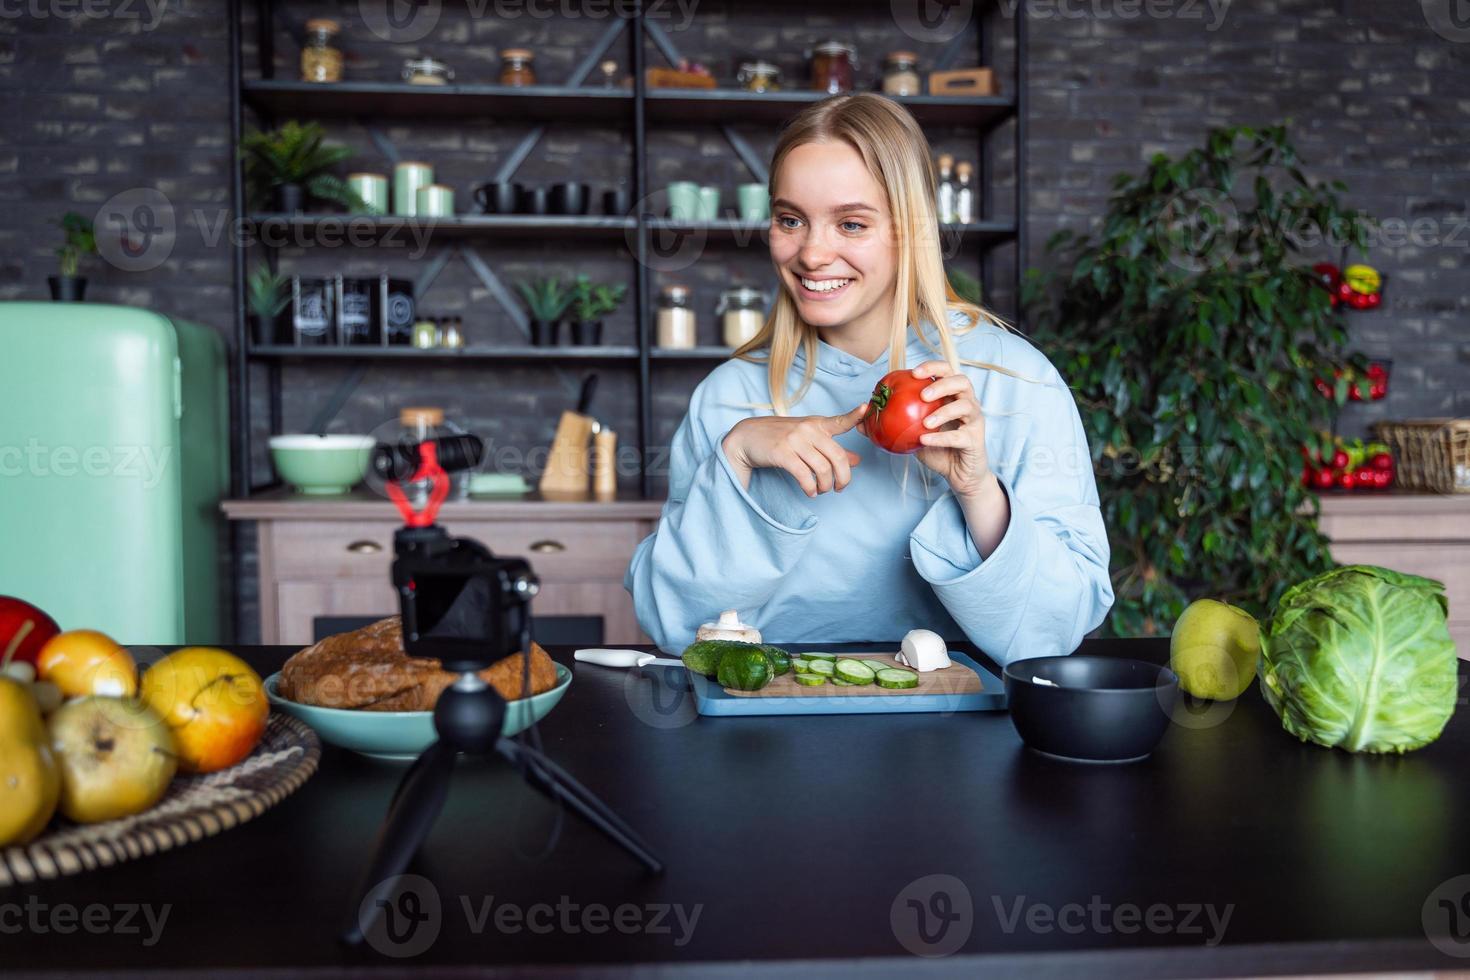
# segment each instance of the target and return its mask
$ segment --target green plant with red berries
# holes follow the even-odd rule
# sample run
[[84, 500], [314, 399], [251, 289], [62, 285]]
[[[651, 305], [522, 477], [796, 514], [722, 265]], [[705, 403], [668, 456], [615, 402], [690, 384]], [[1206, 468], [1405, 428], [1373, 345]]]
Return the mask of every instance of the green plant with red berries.
[[1333, 378], [1332, 403], [1343, 404], [1360, 379], [1371, 396], [1368, 359], [1348, 353], [1346, 319], [1333, 310], [1298, 229], [1326, 229], [1361, 251], [1372, 221], [1339, 201], [1344, 184], [1313, 181], [1303, 172], [1284, 126], [1212, 130], [1202, 146], [1177, 157], [1157, 154], [1141, 175], [1119, 174], [1106, 212], [1089, 234], [1057, 233], [1048, 244], [1048, 270], [1029, 272], [1025, 296], [1031, 335], [1071, 385], [1088, 435], [1105, 523], [1109, 530], [1115, 602], [1103, 632], [1123, 636], [1167, 633], [1190, 600], [1209, 595], [1265, 618], [1286, 588], [1332, 567], [1327, 541], [1317, 528], [1318, 500], [1301, 482], [1299, 448], [1310, 443], [1333, 406], [1317, 392], [1316, 379]]

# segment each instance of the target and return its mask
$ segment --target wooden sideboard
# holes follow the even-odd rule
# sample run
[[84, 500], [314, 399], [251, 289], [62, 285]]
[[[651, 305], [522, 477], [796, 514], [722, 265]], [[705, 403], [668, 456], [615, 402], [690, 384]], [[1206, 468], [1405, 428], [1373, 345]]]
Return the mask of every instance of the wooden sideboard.
[[[224, 503], [224, 512], [232, 520], [254, 520], [258, 526], [260, 635], [264, 644], [306, 644], [312, 642], [315, 618], [385, 615], [397, 612], [397, 600], [388, 577], [393, 557], [393, 534], [402, 525], [389, 501], [360, 490], [346, 496], [313, 498], [281, 492]], [[638, 543], [655, 528], [663, 502], [642, 500], [574, 501], [472, 499], [445, 503], [439, 521], [451, 534], [479, 539], [497, 554], [526, 556], [543, 583], [533, 607], [537, 616], [574, 615], [603, 617], [606, 643], [624, 645], [650, 642], [637, 625], [630, 596], [623, 587], [623, 577]]]
[[[389, 583], [393, 535], [399, 524], [390, 502], [361, 490], [342, 497], [314, 498], [278, 492], [222, 505], [229, 519], [257, 521], [259, 529], [260, 632], [263, 643], [309, 644], [317, 616], [365, 616], [396, 612], [396, 600]], [[528, 556], [544, 584], [534, 604], [537, 615], [602, 615], [607, 644], [624, 645], [650, 642], [638, 627], [622, 578], [637, 544], [655, 528], [663, 501], [632, 499], [606, 501], [472, 500], [446, 503], [440, 519], [451, 533], [481, 540], [497, 553]], [[1470, 495], [1364, 494], [1323, 496], [1321, 525], [1338, 562], [1376, 564], [1444, 581], [1450, 600], [1450, 626], [1460, 655], [1470, 660]]]

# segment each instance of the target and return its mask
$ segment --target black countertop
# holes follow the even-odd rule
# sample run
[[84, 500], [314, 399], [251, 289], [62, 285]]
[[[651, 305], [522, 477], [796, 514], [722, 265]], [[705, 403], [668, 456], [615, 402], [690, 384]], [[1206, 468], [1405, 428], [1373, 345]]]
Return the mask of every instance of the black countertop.
[[[1300, 743], [1285, 733], [1256, 690], [1174, 725], [1150, 760], [1125, 766], [1068, 765], [1024, 750], [1006, 714], [699, 718], [677, 667], [627, 672], [578, 664], [569, 693], [540, 727], [546, 751], [629, 820], [668, 865], [654, 878], [596, 833], [569, 817], [554, 848], [543, 854], [556, 811], [500, 762], [463, 763], [446, 809], [413, 871], [433, 879], [440, 912], [422, 928], [438, 932], [414, 958], [340, 947], [334, 940], [401, 768], [326, 747], [319, 772], [298, 792], [255, 821], [192, 845], [80, 876], [0, 890], [0, 963], [6, 972], [236, 968], [285, 971], [457, 966], [616, 973], [632, 965], [743, 977], [758, 963], [806, 976], [1083, 972], [1117, 975], [1218, 975], [1461, 967], [1427, 940], [1424, 921], [1467, 929], [1470, 906], [1470, 868], [1470, 720], [1461, 709], [1437, 743], [1404, 757], [1359, 757]], [[1167, 640], [1088, 641], [1083, 651], [1165, 660]], [[115, 924], [130, 905], [136, 932], [86, 930], [83, 915], [99, 903]], [[278, 668], [290, 648], [240, 649], [264, 673]], [[927, 941], [910, 897], [926, 908]], [[70, 905], [77, 922], [53, 915]]]

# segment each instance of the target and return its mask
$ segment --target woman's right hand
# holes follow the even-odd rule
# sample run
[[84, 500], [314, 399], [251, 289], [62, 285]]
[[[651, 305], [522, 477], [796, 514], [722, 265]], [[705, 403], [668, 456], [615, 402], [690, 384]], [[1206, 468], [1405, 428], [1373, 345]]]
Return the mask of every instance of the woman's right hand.
[[731, 428], [722, 443], [725, 454], [740, 476], [742, 483], [748, 490], [751, 472], [756, 468], [778, 468], [790, 473], [810, 498], [832, 490], [840, 491], [852, 481], [851, 467], [859, 464], [860, 456], [841, 447], [833, 437], [856, 427], [867, 411], [869, 405], [865, 403], [843, 415], [798, 417], [764, 416], [744, 419]]

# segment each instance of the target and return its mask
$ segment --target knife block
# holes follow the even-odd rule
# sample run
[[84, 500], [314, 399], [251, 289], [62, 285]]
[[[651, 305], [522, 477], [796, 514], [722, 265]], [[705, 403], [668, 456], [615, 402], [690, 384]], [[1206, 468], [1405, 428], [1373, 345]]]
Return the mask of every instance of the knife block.
[[546, 466], [539, 484], [540, 492], [586, 494], [589, 488], [588, 449], [595, 421], [589, 416], [570, 411], [563, 411], [554, 436]]

